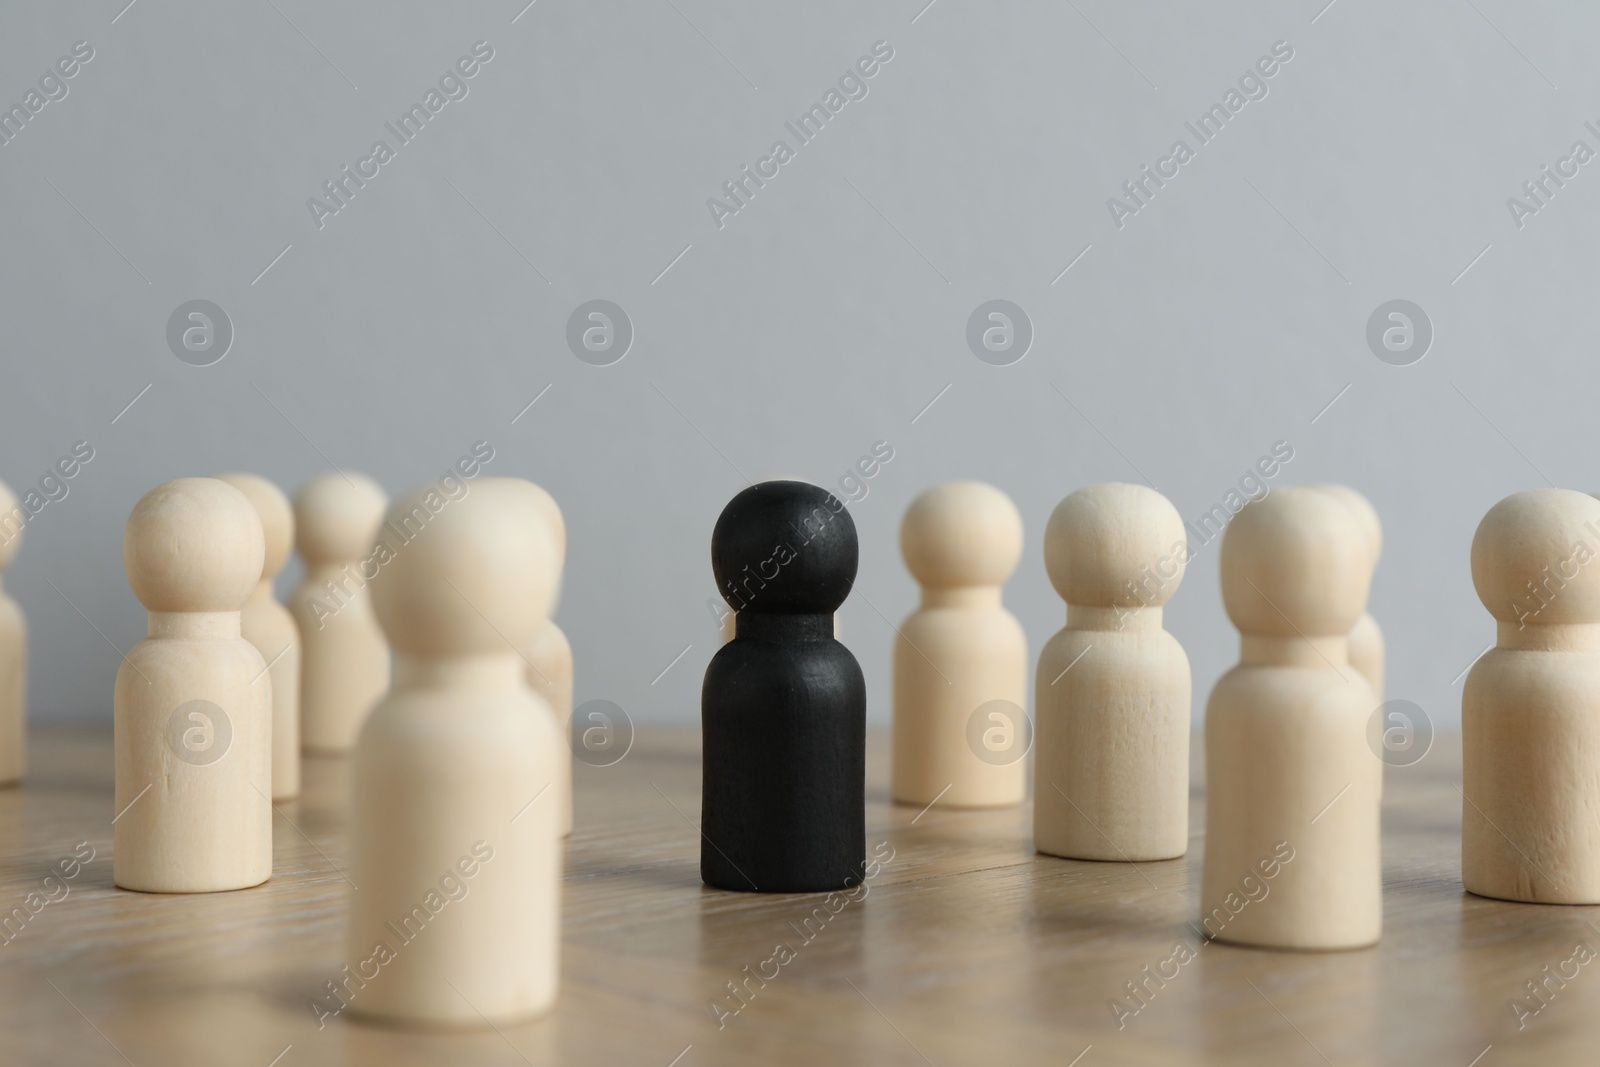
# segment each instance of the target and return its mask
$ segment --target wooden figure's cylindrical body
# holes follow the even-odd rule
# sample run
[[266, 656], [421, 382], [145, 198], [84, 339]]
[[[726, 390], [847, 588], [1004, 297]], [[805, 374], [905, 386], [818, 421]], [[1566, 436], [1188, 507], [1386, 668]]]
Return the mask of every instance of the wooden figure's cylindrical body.
[[[1219, 680], [1208, 702], [1206, 724], [1207, 829], [1200, 919], [1207, 936], [1239, 944], [1298, 949], [1357, 948], [1378, 942], [1381, 932], [1380, 812], [1383, 764], [1368, 745], [1367, 725], [1377, 701], [1365, 679], [1348, 664], [1342, 638], [1246, 638], [1241, 663]], [[1327, 668], [1330, 662], [1343, 670], [1343, 677]]]
[[113, 860], [115, 883], [122, 888], [159, 893], [210, 892], [246, 888], [268, 880], [272, 867], [271, 751], [272, 745], [270, 687], [265, 662], [253, 644], [241, 636], [237, 611], [212, 613], [150, 613], [148, 637], [130, 650], [117, 675], [114, 703], [116, 791]]
[[1173, 505], [1157, 491], [1141, 485], [1110, 483], [1084, 487], [1067, 496], [1052, 513], [1042, 539], [1046, 568], [1054, 588], [1067, 604], [1066, 625], [1041, 650], [1035, 680], [1034, 846], [1041, 852], [1066, 858], [1132, 862], [1171, 859], [1186, 853], [1189, 834], [1190, 669], [1183, 647], [1163, 628], [1163, 608], [1183, 580], [1188, 558], [1184, 523]]
[[1541, 489], [1511, 495], [1491, 508], [1478, 527], [1471, 549], [1473, 583], [1483, 604], [1497, 620], [1497, 646], [1477, 660], [1464, 681], [1462, 699], [1462, 875], [1465, 889], [1477, 895], [1531, 903], [1600, 904], [1600, 627], [1600, 500], [1571, 490]]
[[[904, 620], [894, 641], [891, 788], [895, 802], [921, 807], [937, 800], [940, 807], [979, 808], [1015, 806], [1025, 801], [1027, 790], [1025, 724], [1009, 720], [1026, 712], [1028, 655], [1026, 637], [1018, 620], [1001, 605], [999, 589], [926, 590], [920, 609]], [[997, 730], [1006, 748], [1018, 746], [988, 761], [973, 752], [968, 731], [973, 713], [1000, 700], [1006, 708], [992, 712], [1001, 717], [984, 728]]]
[[[331, 565], [306, 566], [305, 579], [288, 603], [302, 636], [301, 671], [301, 746], [307, 752], [332, 756], [349, 752], [367, 715], [389, 687], [390, 655], [372, 611], [369, 590], [352, 582], [346, 567]], [[346, 590], [341, 601], [331, 601], [325, 583]]]
[[[1519, 635], [1514, 624], [1501, 624], [1500, 644], [1478, 660], [1465, 679], [1462, 700], [1463, 761], [1462, 866], [1464, 889], [1477, 895], [1531, 903], [1600, 904], [1600, 676], [1600, 632], [1594, 627], [1529, 627]], [[1518, 641], [1525, 634], [1538, 642]]]
[[831, 636], [831, 615], [775, 617], [741, 612], [736, 637], [716, 653], [707, 669], [702, 690], [703, 770], [701, 877], [710, 886], [738, 891], [805, 892], [846, 888], [860, 881], [865, 854], [865, 682], [854, 656]]
[[553, 785], [566, 750], [550, 709], [523, 681], [524, 663], [515, 656], [488, 655], [461, 662], [398, 661], [396, 687], [369, 716], [352, 759], [351, 880], [356, 884], [345, 953], [351, 961], [373, 961], [364, 971], [377, 974], [348, 1003], [354, 1014], [413, 1023], [474, 1026], [543, 1014], [555, 1000], [559, 977], [561, 830]]
[[241, 633], [268, 661], [272, 710], [272, 796], [275, 801], [299, 796], [301, 780], [300, 768], [301, 756], [299, 704], [300, 688], [300, 636], [298, 627], [289, 611], [273, 597], [270, 583], [264, 580], [241, 612]]
[[855, 526], [842, 500], [807, 482], [780, 481], [757, 484], [734, 497], [719, 517], [712, 538], [712, 561], [719, 588], [737, 614], [735, 638], [720, 648], [707, 668], [702, 689], [701, 879], [711, 887], [750, 892], [803, 892], [841, 889], [861, 882], [865, 860], [865, 682], [854, 656], [832, 636], [834, 612], [846, 597], [856, 574], [858, 554]]
[[1384, 701], [1386, 658], [1385, 643], [1381, 629], [1371, 613], [1364, 613], [1348, 636], [1349, 662], [1367, 681], [1379, 703]]
[[1068, 624], [1041, 651], [1035, 681], [1035, 768], [1034, 845], [1041, 853], [1077, 859], [1138, 862], [1176, 858], [1187, 851], [1191, 681], [1188, 658], [1175, 638], [1163, 629], [1161, 607], [1129, 612], [1120, 622], [1114, 610], [1068, 605]]
[[572, 758], [569, 740], [573, 707], [574, 671], [572, 649], [564, 633], [552, 620], [546, 619], [524, 651], [527, 683], [549, 708], [562, 741], [556, 784], [553, 799], [560, 812], [559, 819], [563, 834], [570, 834], [573, 824], [572, 781]]
[[272, 865], [271, 728], [270, 682], [263, 657], [240, 633], [240, 609], [261, 576], [263, 553], [262, 523], [248, 499], [238, 489], [214, 478], [185, 478], [159, 485], [140, 500], [129, 517], [124, 538], [124, 560], [130, 584], [149, 612], [148, 636], [125, 655], [114, 692], [115, 809], [113, 813], [113, 875], [118, 887], [149, 892], [206, 892], [246, 888], [269, 879]]

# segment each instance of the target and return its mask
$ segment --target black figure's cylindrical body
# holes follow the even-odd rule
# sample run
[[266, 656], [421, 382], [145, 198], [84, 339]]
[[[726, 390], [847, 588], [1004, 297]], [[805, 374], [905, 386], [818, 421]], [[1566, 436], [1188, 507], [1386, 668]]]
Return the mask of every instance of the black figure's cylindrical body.
[[841, 889], [861, 882], [865, 858], [864, 791], [865, 685], [859, 666], [847, 648], [833, 639], [833, 615], [853, 585], [858, 562], [856, 530], [842, 500], [807, 482], [766, 482], [741, 492], [724, 509], [712, 537], [713, 568], [720, 591], [737, 613], [735, 638], [721, 648], [707, 669], [702, 690], [703, 767], [701, 876], [707, 886], [740, 891], [799, 892]]

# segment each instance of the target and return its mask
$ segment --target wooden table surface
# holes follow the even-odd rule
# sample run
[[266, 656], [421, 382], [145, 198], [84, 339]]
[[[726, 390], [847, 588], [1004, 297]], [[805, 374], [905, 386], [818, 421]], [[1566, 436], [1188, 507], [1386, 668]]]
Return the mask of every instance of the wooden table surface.
[[[698, 731], [643, 731], [626, 759], [610, 768], [577, 767], [577, 826], [566, 855], [562, 994], [556, 1012], [541, 1021], [465, 1034], [394, 1032], [338, 1016], [321, 1028], [309, 1003], [344, 966], [342, 936], [348, 897], [343, 761], [307, 760], [304, 796], [277, 806], [274, 879], [257, 889], [211, 895], [153, 896], [114, 890], [111, 878], [112, 765], [110, 731], [35, 729], [27, 784], [0, 792], [0, 914], [38, 893], [55, 897], [0, 945], [0, 1065], [499, 1065], [575, 1063], [692, 1067], [703, 1064], [1272, 1064], [1593, 1064], [1600, 1061], [1600, 962], [1569, 963], [1579, 942], [1600, 950], [1597, 909], [1509, 904], [1464, 895], [1459, 880], [1459, 738], [1443, 735], [1419, 765], [1388, 771], [1384, 809], [1385, 937], [1375, 950], [1297, 955], [1199, 943], [1194, 930], [1203, 839], [1203, 793], [1197, 773], [1187, 858], [1136, 865], [1066, 861], [1033, 854], [1028, 808], [997, 812], [919, 811], [888, 805], [886, 739], [875, 734], [869, 747], [868, 844], [889, 856], [863, 898], [830, 913], [819, 897], [742, 894], [703, 890], [698, 879]], [[1198, 953], [1119, 1024], [1108, 1002], [1128, 994], [1124, 985], [1173, 957], [1179, 942]], [[769, 982], [749, 981], [743, 1007], [724, 986], [764, 969], [781, 941], [794, 951]], [[95, 853], [73, 880], [46, 884], [45, 877], [84, 841]], [[1571, 980], [1550, 979], [1542, 1008], [1524, 983], [1574, 968]]]

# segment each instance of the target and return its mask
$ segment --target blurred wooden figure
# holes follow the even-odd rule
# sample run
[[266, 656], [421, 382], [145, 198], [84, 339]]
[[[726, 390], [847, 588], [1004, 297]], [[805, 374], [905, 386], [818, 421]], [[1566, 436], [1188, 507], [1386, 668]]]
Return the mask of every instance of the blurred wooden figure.
[[[26, 704], [27, 623], [19, 604], [4, 592], [0, 583], [0, 786], [14, 785], [22, 780], [26, 762]], [[24, 519], [18, 519], [17, 515], [25, 515], [13, 493], [4, 483], [0, 483], [0, 580], [21, 547]]]
[[1023, 548], [1023, 521], [1013, 502], [1001, 490], [982, 482], [951, 482], [926, 491], [910, 504], [901, 525], [900, 546], [908, 569], [922, 587], [921, 606], [900, 625], [894, 646], [891, 787], [895, 803], [973, 808], [1016, 806], [1025, 800], [1028, 735], [1025, 713], [1028, 658], [1026, 637], [1019, 622], [1001, 604], [1001, 588], [1015, 570]]
[[[487, 477], [433, 518], [427, 534], [397, 553], [372, 591], [377, 615], [397, 655], [396, 686], [367, 719], [352, 757], [353, 799], [350, 821], [354, 891], [346, 954], [352, 960], [373, 960], [377, 972], [356, 991], [348, 1007], [359, 1015], [417, 1026], [475, 1026], [521, 1020], [547, 1011], [557, 995], [562, 831], [560, 810], [552, 795], [568, 755], [551, 709], [527, 684], [521, 650], [533, 640], [551, 604], [560, 560], [547, 522], [525, 481]], [[402, 517], [431, 490], [424, 488], [399, 499], [390, 518]]]
[[1044, 534], [1044, 560], [1052, 585], [1067, 604], [1066, 625], [1041, 650], [1035, 682], [1036, 750], [1034, 789], [1034, 845], [1039, 852], [1068, 858], [1133, 862], [1181, 857], [1187, 848], [1190, 721], [1190, 670], [1185, 651], [1163, 627], [1163, 607], [1181, 583], [1188, 557], [1184, 523], [1173, 505], [1160, 493], [1140, 485], [1113, 483], [1088, 486], [1069, 495], [1053, 511]]
[[[523, 651], [528, 683], [549, 706], [563, 738], [570, 738], [574, 683], [574, 666], [571, 646], [565, 634], [552, 618], [547, 616]], [[513, 480], [528, 496], [530, 501], [545, 518], [549, 535], [557, 556], [557, 567], [549, 614], [553, 617], [559, 598], [566, 554], [566, 532], [563, 515], [558, 504], [548, 492], [531, 482]], [[573, 822], [572, 795], [572, 760], [570, 746], [564, 746], [563, 776], [553, 789], [555, 803], [560, 810], [564, 835], [571, 833]]]
[[264, 478], [244, 472], [217, 476], [243, 493], [255, 508], [263, 526], [265, 551], [262, 575], [241, 616], [241, 633], [267, 660], [272, 702], [272, 800], [294, 798], [300, 793], [300, 633], [292, 614], [273, 597], [273, 582], [287, 560], [294, 541], [294, 521], [290, 501], [276, 485]]
[[237, 488], [212, 478], [180, 478], [152, 489], [135, 505], [125, 528], [123, 561], [132, 590], [148, 611], [148, 636], [127, 653], [117, 676], [114, 700], [115, 791], [113, 870], [116, 886], [147, 892], [184, 893], [242, 889], [268, 880], [272, 868], [271, 700], [265, 659], [241, 634], [241, 610], [261, 579], [265, 540], [257, 511]]
[[[1380, 627], [1369, 611], [1365, 611], [1348, 636], [1350, 663], [1366, 677], [1380, 703], [1384, 697], [1385, 665], [1385, 641]], [[1365, 496], [1353, 488], [1335, 484], [1323, 484], [1315, 487], [1333, 494], [1346, 503], [1356, 515], [1361, 524], [1375, 568], [1381, 554], [1382, 544], [1382, 526], [1377, 511]]]
[[1310, 487], [1284, 487], [1244, 507], [1226, 528], [1220, 554], [1223, 600], [1230, 618], [1241, 632], [1241, 661], [1215, 684], [1206, 712], [1207, 779], [1206, 836], [1200, 920], [1207, 937], [1236, 943], [1287, 949], [1341, 949], [1375, 945], [1381, 934], [1380, 807], [1384, 765], [1368, 734], [1378, 702], [1368, 681], [1348, 660], [1348, 635], [1363, 613], [1373, 569], [1372, 553], [1356, 513], [1332, 494]]
[[1497, 622], [1497, 644], [1474, 664], [1465, 680], [1462, 699], [1463, 760], [1462, 863], [1464, 888], [1481, 896], [1533, 903], [1600, 904], [1600, 637], [1600, 501], [1578, 491], [1544, 488], [1513, 494], [1492, 507], [1478, 526], [1471, 548], [1471, 574], [1479, 598]]
[[353, 473], [329, 472], [310, 481], [295, 498], [293, 519], [306, 573], [288, 604], [301, 633], [301, 744], [307, 753], [340, 754], [350, 751], [367, 714], [390, 685], [390, 652], [372, 610], [368, 583], [377, 576], [380, 560], [374, 550], [387, 501], [384, 491], [368, 477]]

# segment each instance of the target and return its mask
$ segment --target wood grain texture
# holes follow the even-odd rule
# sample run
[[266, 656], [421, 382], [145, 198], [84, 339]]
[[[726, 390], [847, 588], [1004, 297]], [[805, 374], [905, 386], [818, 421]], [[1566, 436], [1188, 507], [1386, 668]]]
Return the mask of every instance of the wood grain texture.
[[[1586, 964], [1520, 1032], [1509, 1005], [1546, 966], [1558, 970], [1579, 941], [1600, 948], [1597, 908], [1513, 904], [1464, 895], [1459, 878], [1459, 738], [1444, 734], [1418, 765], [1389, 772], [1384, 795], [1385, 941], [1373, 949], [1327, 954], [1284, 953], [1208, 944], [1119, 1031], [1106, 1004], [1181, 941], [1195, 946], [1204, 810], [1197, 743], [1189, 854], [1181, 860], [1132, 864], [1049, 859], [1031, 851], [1029, 807], [983, 811], [918, 810], [888, 805], [887, 735], [869, 735], [867, 849], [887, 840], [894, 851], [865, 899], [842, 908], [806, 945], [795, 931], [823, 898], [709, 891], [698, 882], [698, 730], [643, 731], [629, 756], [609, 769], [576, 766], [576, 829], [566, 848], [561, 992], [553, 1013], [537, 1022], [458, 1036], [384, 1030], [340, 1016], [320, 1031], [307, 1001], [341, 971], [347, 902], [346, 760], [307, 759], [301, 798], [277, 805], [274, 879], [254, 890], [168, 898], [113, 890], [110, 877], [111, 733], [38, 728], [26, 786], [0, 791], [0, 909], [17, 907], [82, 840], [97, 854], [0, 952], [0, 1062], [95, 1067], [265, 1066], [292, 1044], [277, 1066], [636, 1064], [683, 1067], [711, 1064], [1069, 1064], [1092, 1043], [1076, 1067], [1129, 1064], [1437, 1064], [1464, 1067], [1492, 1044], [1478, 1065], [1590, 1063], [1600, 1030], [1600, 970]], [[707, 1004], [768, 959], [780, 939], [798, 953], [720, 1032]]]

